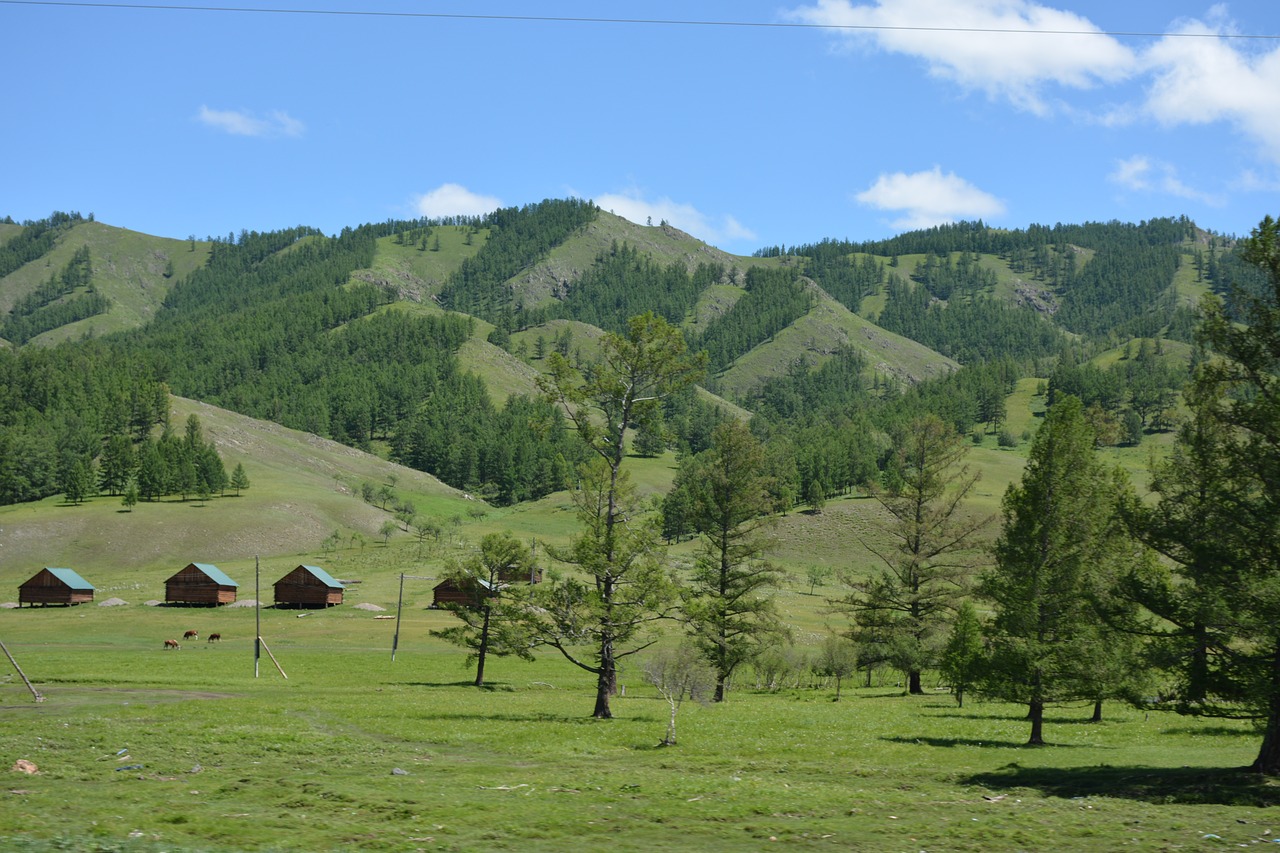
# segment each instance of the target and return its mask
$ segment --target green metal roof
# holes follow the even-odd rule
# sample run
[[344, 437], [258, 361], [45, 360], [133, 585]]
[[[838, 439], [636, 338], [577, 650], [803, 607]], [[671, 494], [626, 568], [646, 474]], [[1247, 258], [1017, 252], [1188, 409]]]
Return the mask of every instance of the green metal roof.
[[200, 570], [213, 581], [219, 585], [225, 586], [238, 587], [237, 583], [215, 566], [211, 564], [197, 563], [191, 563]]
[[72, 589], [93, 591], [95, 588], [84, 579], [76, 571], [66, 568], [58, 568], [46, 567], [46, 570]]
[[320, 581], [330, 588], [337, 589], [344, 589], [343, 584], [331, 576], [324, 570], [319, 567], [308, 565], [301, 566], [308, 571]]

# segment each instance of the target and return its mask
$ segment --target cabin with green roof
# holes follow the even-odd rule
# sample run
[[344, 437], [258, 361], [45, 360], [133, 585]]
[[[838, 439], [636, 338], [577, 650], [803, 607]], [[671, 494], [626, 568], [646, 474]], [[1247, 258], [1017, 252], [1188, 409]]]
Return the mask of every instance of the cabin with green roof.
[[236, 599], [238, 584], [215, 566], [202, 563], [191, 563], [166, 581], [166, 604], [181, 604], [215, 606], [234, 603]]
[[275, 607], [318, 608], [340, 605], [343, 601], [344, 585], [318, 566], [299, 565], [274, 584]]
[[65, 568], [52, 568], [46, 567], [19, 587], [19, 607], [23, 604], [40, 605], [56, 604], [70, 606], [93, 601], [95, 588], [73, 570]]

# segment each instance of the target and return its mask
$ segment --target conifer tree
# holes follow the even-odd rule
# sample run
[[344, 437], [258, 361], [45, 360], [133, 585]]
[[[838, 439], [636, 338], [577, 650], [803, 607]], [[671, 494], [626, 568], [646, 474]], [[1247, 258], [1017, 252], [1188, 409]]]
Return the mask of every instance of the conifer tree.
[[1046, 703], [1087, 697], [1090, 691], [1080, 663], [1089, 659], [1098, 617], [1089, 600], [1090, 572], [1106, 555], [1115, 497], [1110, 492], [1111, 480], [1094, 454], [1094, 439], [1078, 399], [1067, 396], [1054, 403], [1035, 437], [1022, 481], [1010, 487], [1003, 498], [1003, 528], [994, 548], [995, 567], [984, 574], [977, 591], [994, 607], [991, 635], [992, 660], [984, 691], [1006, 700], [1028, 704], [1031, 729], [1028, 745], [1043, 745], [1043, 717]]

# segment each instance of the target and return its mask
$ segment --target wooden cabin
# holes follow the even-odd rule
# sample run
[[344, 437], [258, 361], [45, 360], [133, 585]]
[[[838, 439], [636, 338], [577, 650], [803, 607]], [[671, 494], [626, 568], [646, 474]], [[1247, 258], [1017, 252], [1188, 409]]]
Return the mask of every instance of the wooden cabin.
[[166, 581], [166, 604], [195, 604], [213, 606], [229, 604], [236, 601], [238, 584], [215, 566], [201, 563], [191, 563]]
[[274, 598], [276, 607], [301, 607], [318, 608], [339, 605], [343, 602], [344, 587], [342, 583], [335, 579], [324, 570], [315, 566], [299, 565], [274, 584]]
[[[432, 607], [438, 607], [444, 604], [455, 604], [468, 605], [474, 603], [474, 598], [471, 592], [458, 584], [454, 579], [448, 578], [436, 585], [433, 589], [433, 600]], [[534, 584], [542, 582], [542, 574], [541, 569], [535, 569], [530, 577], [511, 575], [502, 577], [499, 588], [517, 583], [525, 583]], [[486, 580], [477, 578], [475, 582], [486, 588], [490, 588], [490, 583]], [[499, 590], [494, 590], [494, 595]]]
[[56, 604], [69, 606], [93, 601], [95, 588], [73, 570], [64, 568], [50, 568], [46, 567], [19, 587], [19, 607], [23, 604], [40, 605]]

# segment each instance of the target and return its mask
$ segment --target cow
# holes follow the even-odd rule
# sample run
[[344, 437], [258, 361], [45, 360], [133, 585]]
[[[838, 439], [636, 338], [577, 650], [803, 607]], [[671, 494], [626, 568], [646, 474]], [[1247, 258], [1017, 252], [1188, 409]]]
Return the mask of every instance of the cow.
[[195, 630], [187, 630], [183, 635], [183, 640], [189, 640], [198, 639], [198, 632]]
[[216, 641], [221, 641], [222, 638], [220, 633], [215, 632], [208, 635], [207, 640], [208, 643], [212, 643]]
[[171, 649], [180, 650], [180, 645], [177, 640], [169, 639], [164, 640], [164, 649], [167, 650]]

